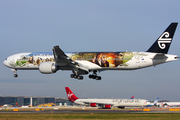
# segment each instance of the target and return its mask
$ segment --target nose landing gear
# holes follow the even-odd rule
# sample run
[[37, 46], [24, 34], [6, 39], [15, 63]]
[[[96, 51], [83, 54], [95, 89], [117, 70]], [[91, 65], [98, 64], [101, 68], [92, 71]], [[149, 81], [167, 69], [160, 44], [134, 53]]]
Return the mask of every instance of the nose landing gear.
[[16, 78], [17, 76], [18, 78], [17, 69], [11, 69], [14, 73], [14, 75], [12, 75]]
[[14, 77], [18, 77], [18, 75], [16, 74], [13, 75]]

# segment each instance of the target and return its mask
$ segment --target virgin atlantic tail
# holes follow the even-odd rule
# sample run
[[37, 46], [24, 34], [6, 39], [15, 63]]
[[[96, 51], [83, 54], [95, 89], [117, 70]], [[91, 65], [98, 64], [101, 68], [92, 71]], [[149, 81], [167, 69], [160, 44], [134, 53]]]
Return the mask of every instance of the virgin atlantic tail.
[[67, 95], [68, 99], [72, 102], [76, 101], [78, 98], [79, 100], [79, 98], [75, 96], [75, 94], [71, 91], [69, 87], [65, 87], [65, 88]]
[[178, 23], [171, 23], [169, 26], [160, 36], [154, 43], [147, 51], [148, 52], [158, 53], [162, 53], [167, 54], [173, 38], [176, 28]]

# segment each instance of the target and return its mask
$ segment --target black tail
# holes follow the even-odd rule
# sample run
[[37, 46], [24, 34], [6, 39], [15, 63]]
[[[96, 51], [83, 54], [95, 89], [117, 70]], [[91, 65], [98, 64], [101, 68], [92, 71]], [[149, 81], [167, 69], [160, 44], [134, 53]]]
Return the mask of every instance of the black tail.
[[171, 43], [176, 29], [178, 23], [171, 23], [169, 26], [160, 36], [154, 43], [147, 51], [148, 52], [158, 53], [162, 53], [167, 54]]

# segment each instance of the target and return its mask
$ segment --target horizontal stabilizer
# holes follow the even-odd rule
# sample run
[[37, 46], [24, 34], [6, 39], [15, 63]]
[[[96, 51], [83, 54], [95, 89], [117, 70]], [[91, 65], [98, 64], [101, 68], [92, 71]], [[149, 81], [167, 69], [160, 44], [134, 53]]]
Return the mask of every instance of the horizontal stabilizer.
[[160, 53], [158, 54], [156, 54], [153, 58], [152, 60], [158, 60], [167, 59], [168, 58], [165, 54], [161, 53], [163, 54]]

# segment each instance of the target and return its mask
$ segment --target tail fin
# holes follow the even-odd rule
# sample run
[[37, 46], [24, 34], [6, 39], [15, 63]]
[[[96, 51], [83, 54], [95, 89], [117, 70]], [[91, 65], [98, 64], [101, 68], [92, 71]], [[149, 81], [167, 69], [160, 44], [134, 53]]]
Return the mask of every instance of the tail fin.
[[159, 99], [159, 97], [152, 103], [155, 105], [156, 105]]
[[160, 36], [154, 43], [147, 51], [148, 52], [158, 53], [162, 53], [167, 54], [171, 43], [176, 29], [178, 23], [171, 23], [169, 26]]
[[79, 99], [79, 98], [75, 96], [75, 94], [71, 91], [69, 87], [65, 87], [65, 88], [67, 95], [68, 99], [72, 102], [73, 102], [78, 99]]
[[133, 96], [129, 99], [134, 99], [134, 96]]

